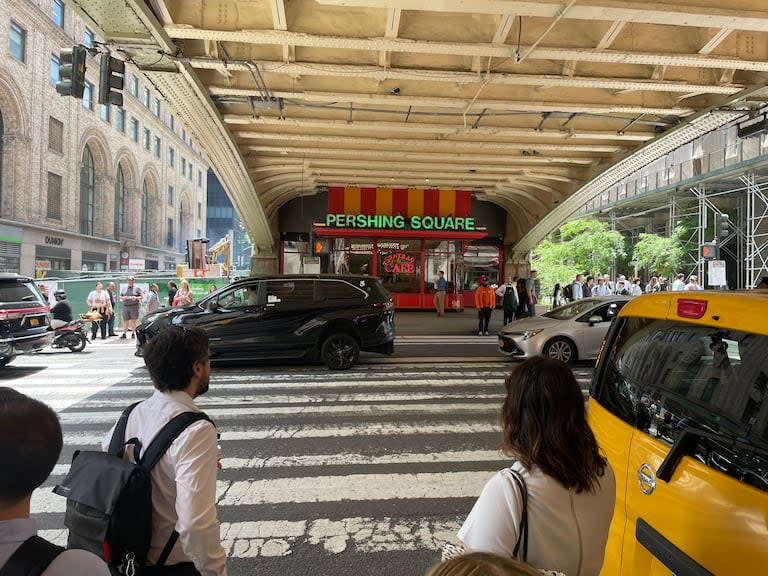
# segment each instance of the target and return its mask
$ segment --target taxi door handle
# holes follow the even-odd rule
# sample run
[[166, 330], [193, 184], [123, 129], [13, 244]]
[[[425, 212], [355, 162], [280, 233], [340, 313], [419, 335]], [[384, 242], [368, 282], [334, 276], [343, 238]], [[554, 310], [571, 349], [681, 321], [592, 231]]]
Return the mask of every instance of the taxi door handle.
[[637, 471], [637, 476], [639, 487], [644, 494], [649, 495], [653, 492], [656, 486], [656, 475], [650, 465], [643, 463]]

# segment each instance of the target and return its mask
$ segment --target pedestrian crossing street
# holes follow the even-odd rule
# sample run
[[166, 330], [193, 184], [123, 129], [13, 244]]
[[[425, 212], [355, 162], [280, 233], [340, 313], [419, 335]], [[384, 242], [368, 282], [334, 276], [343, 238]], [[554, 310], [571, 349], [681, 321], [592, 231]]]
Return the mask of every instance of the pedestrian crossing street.
[[[230, 574], [313, 574], [381, 574], [422, 575], [438, 557], [441, 544], [452, 540], [487, 479], [507, 462], [499, 452], [498, 409], [504, 396], [503, 379], [511, 364], [504, 362], [410, 362], [407, 358], [398, 363], [360, 365], [347, 372], [331, 372], [322, 367], [213, 368], [209, 393], [197, 401], [216, 423], [221, 435], [222, 470], [219, 474], [217, 495], [222, 541], [230, 559]], [[95, 449], [124, 407], [151, 394], [152, 387], [145, 369], [137, 368], [108, 388], [65, 369], [47, 368], [47, 380], [56, 381], [55, 402], [64, 429], [65, 449], [48, 483], [33, 495], [32, 510], [47, 538], [63, 543], [67, 537], [63, 528], [64, 499], [49, 491], [66, 473], [74, 449]], [[583, 389], [588, 386], [591, 368], [575, 369]], [[21, 391], [34, 393], [34, 382]]]

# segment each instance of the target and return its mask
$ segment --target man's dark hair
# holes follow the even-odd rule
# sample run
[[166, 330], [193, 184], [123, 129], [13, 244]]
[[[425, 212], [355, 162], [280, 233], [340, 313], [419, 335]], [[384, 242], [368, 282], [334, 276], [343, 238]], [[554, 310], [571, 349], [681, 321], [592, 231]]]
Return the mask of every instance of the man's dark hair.
[[567, 488], [574, 488], [577, 493], [594, 490], [606, 467], [606, 459], [600, 454], [596, 440], [587, 422], [582, 392], [570, 368], [559, 360], [536, 356], [525, 361], [514, 369], [505, 379], [506, 397], [501, 413], [502, 444], [505, 454], [515, 457], [529, 470], [537, 466], [546, 474], [554, 478]]
[[177, 288], [177, 284], [173, 281], [170, 281], [166, 284], [169, 286], [174, 287], [172, 288]]
[[3, 460], [3, 472], [0, 476], [0, 506], [12, 506], [28, 496], [47, 479], [59, 457], [63, 444], [61, 427], [56, 413], [47, 405], [8, 387], [0, 387], [0, 454]]
[[203, 362], [209, 357], [209, 337], [205, 331], [196, 327], [184, 327], [173, 325], [168, 325], [148, 341], [143, 352], [144, 360], [155, 388], [162, 392], [181, 390], [186, 389], [190, 382], [193, 372], [193, 365], [195, 361]]

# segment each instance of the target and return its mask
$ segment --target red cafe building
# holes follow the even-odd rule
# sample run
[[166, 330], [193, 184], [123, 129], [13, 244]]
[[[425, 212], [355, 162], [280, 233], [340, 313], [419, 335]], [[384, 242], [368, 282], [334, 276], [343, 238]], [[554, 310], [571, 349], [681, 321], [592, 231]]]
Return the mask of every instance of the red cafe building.
[[474, 290], [481, 275], [488, 276], [493, 285], [503, 276], [503, 235], [506, 219], [505, 211], [498, 206], [473, 199], [470, 191], [441, 189], [329, 187], [327, 193], [294, 199], [282, 208], [279, 215], [281, 233], [280, 252], [280, 273], [362, 273], [378, 277], [391, 294], [396, 307], [402, 309], [433, 309], [434, 283], [440, 270], [444, 271], [447, 282], [446, 309], [461, 309], [474, 306]]

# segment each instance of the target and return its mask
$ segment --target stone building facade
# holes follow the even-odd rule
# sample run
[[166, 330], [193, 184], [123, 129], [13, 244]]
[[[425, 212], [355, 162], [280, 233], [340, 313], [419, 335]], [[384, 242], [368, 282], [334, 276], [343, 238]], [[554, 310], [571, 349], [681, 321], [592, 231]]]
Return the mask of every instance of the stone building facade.
[[[0, 18], [0, 270], [30, 275], [55, 275], [57, 270], [81, 270], [172, 269], [186, 258], [186, 240], [205, 235], [207, 171], [209, 166], [203, 153], [175, 120], [172, 105], [134, 67], [127, 63], [122, 107], [98, 105], [99, 41], [72, 10], [66, 9], [63, 0], [4, 0]], [[61, 96], [55, 90], [60, 49], [79, 43], [93, 49], [87, 57], [86, 88], [83, 100]]]

